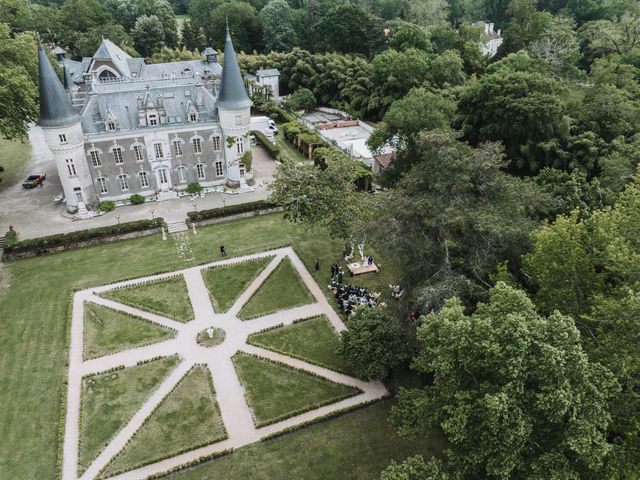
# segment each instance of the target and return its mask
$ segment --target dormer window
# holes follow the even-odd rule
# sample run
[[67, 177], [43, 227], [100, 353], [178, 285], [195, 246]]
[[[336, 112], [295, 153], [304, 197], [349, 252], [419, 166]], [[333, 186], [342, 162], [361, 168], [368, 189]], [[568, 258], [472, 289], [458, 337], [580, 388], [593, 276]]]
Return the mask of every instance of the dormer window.
[[191, 122], [196, 122], [197, 120], [197, 114], [195, 113], [191, 113], [189, 117]]
[[61, 134], [60, 133], [59, 138], [61, 144], [66, 144], [67, 142], [66, 134]]
[[115, 122], [111, 121], [108, 121], [106, 125], [107, 130], [110, 131], [115, 131], [116, 129], [116, 127]]
[[148, 115], [148, 122], [150, 126], [156, 126], [157, 124], [157, 115], [155, 114], [152, 114]]

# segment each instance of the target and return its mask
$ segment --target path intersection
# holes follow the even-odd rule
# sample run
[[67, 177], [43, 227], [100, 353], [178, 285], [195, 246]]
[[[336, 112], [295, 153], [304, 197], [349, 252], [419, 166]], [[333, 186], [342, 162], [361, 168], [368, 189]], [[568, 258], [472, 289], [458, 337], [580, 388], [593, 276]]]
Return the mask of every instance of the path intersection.
[[[67, 408], [63, 452], [62, 480], [93, 480], [114, 456], [118, 454], [158, 405], [195, 364], [206, 364], [212, 375], [217, 403], [228, 435], [227, 439], [199, 448], [111, 477], [120, 480], [142, 479], [213, 453], [250, 444], [272, 434], [342, 409], [384, 397], [388, 392], [380, 382], [367, 382], [303, 361], [248, 344], [248, 336], [261, 330], [279, 325], [289, 325], [297, 320], [322, 315], [326, 316], [337, 333], [347, 328], [328, 302], [323, 292], [291, 247], [286, 247], [241, 257], [237, 257], [168, 273], [145, 277], [75, 292], [73, 304], [69, 359]], [[142, 361], [161, 356], [169, 356], [178, 353], [181, 362], [164, 380], [120, 431], [115, 435], [82, 475], [78, 475], [78, 451], [80, 428], [82, 378], [87, 375], [98, 373], [120, 366], [131, 367]], [[250, 407], [247, 403], [244, 388], [236, 374], [231, 358], [239, 351], [249, 353], [312, 373], [337, 383], [358, 388], [362, 393], [343, 400], [308, 411], [260, 428], [255, 427]], [[83, 360], [84, 307], [86, 302], [92, 302], [143, 318], [176, 331], [175, 338], [88, 360]], [[118, 288], [177, 276], [184, 276], [195, 317], [193, 321], [183, 323], [101, 297], [101, 293]], [[314, 303], [283, 310], [251, 320], [239, 320], [238, 313], [278, 265], [287, 256], [314, 298]], [[226, 313], [215, 313], [201, 271], [208, 268], [234, 264], [266, 257], [273, 257], [267, 266], [251, 283]], [[196, 341], [197, 334], [210, 327], [221, 328], [225, 333], [225, 340], [215, 347], [200, 346]]]

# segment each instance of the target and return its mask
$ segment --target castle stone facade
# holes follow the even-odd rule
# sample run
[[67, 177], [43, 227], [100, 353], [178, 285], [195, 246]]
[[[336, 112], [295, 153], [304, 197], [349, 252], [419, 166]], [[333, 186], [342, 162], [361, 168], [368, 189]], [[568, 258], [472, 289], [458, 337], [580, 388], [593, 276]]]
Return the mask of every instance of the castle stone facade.
[[64, 70], [64, 86], [59, 80], [43, 49], [39, 49], [40, 99], [40, 124], [55, 161], [66, 199], [67, 210], [72, 213], [97, 207], [102, 200], [124, 201], [134, 194], [161, 199], [174, 197], [190, 183], [197, 182], [206, 187], [224, 185], [233, 189], [253, 182], [252, 174], [243, 163], [250, 154], [250, 109], [252, 104], [246, 91], [230, 35], [227, 31], [223, 65], [217, 62], [217, 52], [209, 48], [204, 51], [207, 60], [146, 64], [142, 58], [133, 58], [106, 38], [94, 55], [77, 62], [65, 58], [62, 49], [54, 51]]

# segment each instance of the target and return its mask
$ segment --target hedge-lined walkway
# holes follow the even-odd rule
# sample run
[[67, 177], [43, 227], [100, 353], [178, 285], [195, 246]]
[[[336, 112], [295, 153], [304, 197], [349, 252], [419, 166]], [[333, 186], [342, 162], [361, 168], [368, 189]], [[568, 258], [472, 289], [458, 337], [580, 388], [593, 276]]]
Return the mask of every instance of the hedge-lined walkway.
[[[65, 429], [63, 465], [63, 480], [77, 480], [77, 472], [80, 401], [80, 388], [83, 375], [107, 370], [121, 365], [130, 366], [155, 357], [178, 353], [181, 361], [177, 368], [167, 377], [121, 430], [111, 440], [80, 478], [84, 480], [94, 479], [123, 448], [152, 412], [195, 364], [206, 364], [212, 373], [216, 398], [228, 437], [222, 441], [193, 450], [123, 473], [112, 478], [123, 479], [141, 479], [216, 452], [249, 444], [264, 437], [339, 410], [383, 397], [388, 392], [380, 382], [366, 382], [311, 364], [247, 344], [247, 337], [253, 333], [281, 324], [290, 325], [296, 320], [324, 314], [338, 333], [346, 327], [328, 303], [324, 294], [290, 246], [270, 251], [216, 262], [175, 272], [147, 277], [77, 292], [74, 297], [69, 363], [67, 416]], [[245, 398], [245, 392], [235, 372], [232, 357], [238, 350], [280, 362], [338, 383], [361, 389], [363, 393], [289, 418], [261, 428], [256, 428]], [[97, 358], [83, 362], [83, 307], [86, 300], [127, 312], [177, 330], [178, 334], [174, 339]], [[196, 319], [184, 324], [97, 296], [98, 294], [114, 288], [175, 276], [177, 272], [183, 274]], [[289, 260], [314, 298], [314, 303], [281, 311], [249, 321], [243, 321], [237, 318], [238, 313], [278, 265], [285, 259]], [[211, 303], [209, 292], [201, 274], [202, 269], [267, 257], [273, 257], [226, 313], [216, 313]], [[226, 336], [222, 344], [209, 348], [199, 346], [196, 340], [197, 334], [207, 327], [224, 329]]]

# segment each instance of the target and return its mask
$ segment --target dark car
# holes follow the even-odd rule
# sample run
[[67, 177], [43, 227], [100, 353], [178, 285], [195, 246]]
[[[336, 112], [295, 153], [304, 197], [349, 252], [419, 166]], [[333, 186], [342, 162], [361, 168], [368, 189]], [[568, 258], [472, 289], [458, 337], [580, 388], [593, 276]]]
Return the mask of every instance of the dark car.
[[28, 176], [24, 182], [23, 181], [22, 186], [25, 188], [33, 188], [41, 184], [42, 184], [46, 177], [46, 174], [42, 173], [44, 174], [37, 174]]

